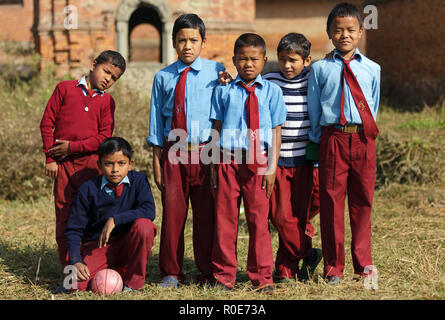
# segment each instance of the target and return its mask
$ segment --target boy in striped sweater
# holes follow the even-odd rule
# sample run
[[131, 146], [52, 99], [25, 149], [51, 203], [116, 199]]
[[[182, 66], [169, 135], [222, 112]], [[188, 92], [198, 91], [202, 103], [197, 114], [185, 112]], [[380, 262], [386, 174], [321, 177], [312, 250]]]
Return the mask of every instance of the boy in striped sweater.
[[[307, 92], [309, 72], [308, 68], [311, 62], [310, 50], [311, 44], [302, 34], [289, 33], [280, 40], [277, 48], [280, 71], [266, 74], [263, 78], [280, 85], [288, 112], [286, 121], [282, 127], [282, 140], [274, 190], [270, 199], [270, 220], [277, 229], [279, 234], [279, 246], [275, 263], [275, 276], [276, 282], [288, 282], [293, 281], [297, 273], [300, 280], [305, 281], [313, 274], [322, 256], [321, 250], [312, 248], [312, 239], [306, 232], [311, 199], [313, 183], [313, 162], [305, 161], [306, 147], [309, 140], [308, 135], [310, 125], [307, 104]], [[303, 264], [299, 273], [298, 263], [303, 258]]]

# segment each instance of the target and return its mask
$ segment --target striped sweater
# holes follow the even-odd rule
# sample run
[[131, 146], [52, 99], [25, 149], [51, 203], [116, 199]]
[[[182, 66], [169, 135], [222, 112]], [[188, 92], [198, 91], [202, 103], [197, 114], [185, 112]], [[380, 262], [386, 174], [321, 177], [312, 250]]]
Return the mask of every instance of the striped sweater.
[[265, 74], [263, 78], [275, 83], [281, 87], [288, 113], [286, 121], [282, 126], [282, 138], [280, 156], [278, 163], [279, 166], [290, 167], [300, 166], [306, 164], [305, 156], [306, 152], [306, 146], [309, 140], [308, 135], [310, 125], [307, 104], [307, 94], [309, 70], [305, 68], [298, 76], [292, 79], [287, 79], [279, 72], [272, 72]]

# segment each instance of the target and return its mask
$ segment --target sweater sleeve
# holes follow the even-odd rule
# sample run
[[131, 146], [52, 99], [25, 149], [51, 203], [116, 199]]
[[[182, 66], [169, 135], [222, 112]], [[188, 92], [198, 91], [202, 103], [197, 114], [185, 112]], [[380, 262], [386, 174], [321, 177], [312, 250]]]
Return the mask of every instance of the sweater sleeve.
[[91, 205], [88, 199], [88, 188], [80, 188], [76, 196], [76, 198], [71, 208], [65, 232], [66, 239], [68, 248], [70, 264], [74, 264], [78, 262], [82, 261], [80, 250], [82, 240], [86, 227], [88, 223], [88, 211]]
[[77, 141], [70, 141], [70, 153], [88, 153], [97, 152], [99, 146], [102, 142], [105, 139], [112, 136], [114, 128], [114, 122], [115, 102], [113, 98], [109, 95], [110, 101], [101, 108], [100, 115], [100, 120], [98, 126], [98, 134], [83, 140]]
[[133, 209], [116, 213], [113, 216], [115, 225], [117, 226], [123, 224], [129, 223], [139, 218], [149, 218], [152, 222], [155, 218], [155, 204], [150, 186], [146, 176], [142, 173], [141, 176], [136, 179], [131, 183], [135, 184], [132, 187], [136, 188], [136, 197]]
[[53, 145], [54, 143], [54, 130], [56, 117], [57, 113], [62, 105], [64, 93], [60, 83], [58, 84], [52, 94], [48, 102], [44, 112], [40, 123], [40, 127], [41, 135], [43, 143], [43, 151], [46, 157], [46, 163], [54, 162], [57, 161], [49, 156], [48, 151]]

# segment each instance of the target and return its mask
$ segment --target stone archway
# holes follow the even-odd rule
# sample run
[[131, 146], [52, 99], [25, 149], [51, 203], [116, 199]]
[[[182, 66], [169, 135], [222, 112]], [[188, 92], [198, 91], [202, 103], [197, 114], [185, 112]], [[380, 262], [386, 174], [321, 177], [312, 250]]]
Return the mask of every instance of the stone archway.
[[161, 34], [161, 57], [163, 64], [168, 65], [175, 61], [175, 54], [174, 49], [171, 44], [171, 37], [173, 26], [172, 14], [164, 0], [123, 0], [118, 9], [116, 17], [116, 39], [117, 49], [127, 60], [129, 56], [129, 25], [131, 16], [136, 10], [142, 6], [147, 6], [156, 11], [162, 23]]

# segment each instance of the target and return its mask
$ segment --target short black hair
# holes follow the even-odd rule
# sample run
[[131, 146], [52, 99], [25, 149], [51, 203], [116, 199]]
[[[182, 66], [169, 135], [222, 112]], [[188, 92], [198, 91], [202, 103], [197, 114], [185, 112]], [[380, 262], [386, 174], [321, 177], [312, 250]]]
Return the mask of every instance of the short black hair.
[[176, 36], [178, 32], [182, 29], [190, 28], [193, 29], [198, 29], [202, 39], [203, 41], [205, 38], [205, 25], [203, 21], [198, 15], [194, 14], [182, 14], [175, 20], [173, 28], [172, 36], [173, 42], [176, 38]]
[[333, 8], [328, 17], [327, 24], [327, 32], [329, 32], [332, 21], [337, 17], [353, 17], [357, 18], [361, 29], [363, 25], [362, 20], [360, 13], [360, 12], [357, 8], [357, 7], [349, 3], [344, 2], [338, 4]]
[[99, 161], [104, 157], [107, 155], [112, 154], [116, 152], [122, 151], [123, 154], [130, 160], [132, 159], [133, 151], [130, 144], [123, 138], [119, 137], [110, 137], [103, 140], [98, 149]]
[[253, 33], [245, 33], [241, 35], [240, 35], [235, 42], [234, 47], [234, 54], [235, 56], [239, 48], [251, 46], [260, 48], [264, 56], [265, 54], [266, 56], [266, 44], [264, 40], [260, 35]]
[[283, 37], [280, 41], [277, 47], [277, 52], [279, 53], [282, 51], [292, 51], [300, 55], [304, 60], [308, 58], [310, 54], [311, 44], [303, 34], [297, 33], [289, 33]]
[[110, 62], [110, 63], [116, 67], [120, 68], [122, 72], [122, 74], [125, 72], [126, 68], [126, 63], [125, 59], [119, 52], [111, 50], [108, 50], [104, 51], [98, 56], [94, 59], [94, 61], [97, 65]]

